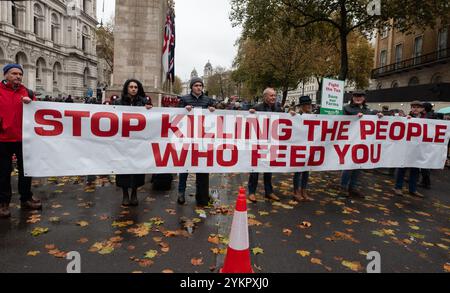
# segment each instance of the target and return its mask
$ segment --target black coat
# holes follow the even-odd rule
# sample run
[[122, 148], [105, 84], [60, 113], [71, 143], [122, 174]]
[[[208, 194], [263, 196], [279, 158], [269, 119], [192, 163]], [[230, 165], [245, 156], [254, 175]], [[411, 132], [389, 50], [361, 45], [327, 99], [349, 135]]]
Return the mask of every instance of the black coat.
[[215, 101], [207, 96], [203, 94], [199, 97], [195, 97], [191, 92], [191, 94], [181, 97], [180, 98], [178, 106], [183, 108], [187, 106], [191, 106], [195, 108], [199, 108], [206, 109], [209, 107], [214, 107], [215, 105]]
[[[132, 174], [128, 175], [116, 175], [116, 183], [118, 187], [127, 188], [137, 188], [145, 184], [145, 174]], [[119, 98], [113, 102], [114, 105], [131, 106], [144, 106], [148, 104], [151, 105], [151, 100], [149, 100], [145, 97], [138, 97], [133, 100], [125, 98]]]
[[152, 103], [151, 99], [147, 99], [146, 97], [139, 97], [138, 95], [138, 97], [132, 100], [128, 98], [124, 97], [117, 99], [113, 102], [113, 105], [134, 106], [139, 106], [152, 105]]
[[364, 114], [365, 115], [376, 115], [377, 113], [377, 111], [371, 109], [365, 104], [361, 107], [358, 106], [358, 105], [351, 103], [344, 106], [344, 115], [357, 115], [360, 113]]
[[284, 112], [280, 104], [278, 103], [276, 103], [272, 106], [264, 102], [262, 103], [260, 103], [253, 107], [253, 109], [259, 112]]

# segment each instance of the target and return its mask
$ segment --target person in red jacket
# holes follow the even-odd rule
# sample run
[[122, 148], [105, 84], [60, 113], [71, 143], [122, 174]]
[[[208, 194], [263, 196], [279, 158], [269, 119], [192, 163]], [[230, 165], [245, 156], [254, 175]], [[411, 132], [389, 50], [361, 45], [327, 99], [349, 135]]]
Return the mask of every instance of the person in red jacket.
[[22, 148], [22, 122], [23, 104], [28, 104], [35, 99], [34, 95], [30, 97], [29, 90], [22, 84], [23, 70], [19, 64], [7, 64], [3, 69], [5, 79], [0, 84], [0, 218], [10, 218], [10, 214], [9, 207], [12, 193], [11, 184], [12, 158], [14, 153], [17, 158], [17, 163], [19, 171], [19, 191], [21, 203], [21, 208], [25, 210], [38, 210], [42, 209], [41, 202], [33, 197], [31, 190], [31, 178], [24, 176]]

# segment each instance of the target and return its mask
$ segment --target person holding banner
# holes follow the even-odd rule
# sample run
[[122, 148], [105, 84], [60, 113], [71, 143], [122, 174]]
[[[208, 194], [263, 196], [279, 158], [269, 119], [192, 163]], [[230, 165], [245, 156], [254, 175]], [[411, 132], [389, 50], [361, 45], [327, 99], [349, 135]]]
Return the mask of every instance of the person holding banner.
[[[294, 189], [294, 199], [299, 202], [302, 201], [313, 201], [313, 199], [307, 195], [307, 186], [309, 178], [309, 171], [304, 172], [298, 172], [294, 173], [293, 181]], [[305, 114], [312, 114], [312, 99], [308, 96], [301, 96], [299, 99], [300, 115]]]
[[[257, 112], [275, 112], [284, 113], [284, 111], [280, 104], [277, 101], [277, 95], [275, 89], [271, 88], [266, 88], [263, 93], [264, 102], [257, 105], [248, 111], [252, 114], [254, 114]], [[274, 194], [273, 190], [272, 181], [272, 173], [264, 173], [264, 182], [265, 198], [276, 201], [280, 201], [280, 198]], [[257, 189], [259, 173], [251, 173], [249, 177], [248, 185], [249, 199], [251, 202], [255, 203], [257, 202], [255, 194]], [[293, 117], [296, 115], [295, 111], [291, 110], [290, 113]]]
[[[397, 171], [395, 188], [393, 189], [394, 193], [399, 196], [403, 196], [402, 190], [403, 186], [404, 179], [407, 169], [409, 169], [409, 194], [416, 197], [423, 198], [423, 195], [417, 192], [417, 183], [419, 176], [419, 168], [398, 168]], [[424, 107], [423, 103], [419, 101], [413, 101], [411, 104], [411, 112], [407, 117], [408, 119], [415, 118], [425, 118]]]
[[[147, 99], [143, 86], [141, 82], [135, 79], [129, 79], [124, 84], [121, 97], [113, 102], [114, 105], [145, 107], [150, 110], [153, 107], [151, 99]], [[130, 174], [128, 175], [116, 175], [116, 182], [117, 186], [122, 188], [123, 194], [122, 206], [138, 206], [137, 189], [145, 184], [145, 174]], [[131, 187], [131, 197], [130, 199], [129, 190]]]
[[23, 72], [22, 66], [18, 64], [7, 64], [3, 69], [5, 79], [0, 84], [0, 218], [9, 218], [11, 214], [9, 208], [12, 194], [11, 183], [12, 159], [14, 153], [17, 158], [17, 163], [19, 171], [19, 177], [18, 188], [20, 196], [21, 205], [21, 209], [26, 210], [39, 210], [43, 208], [40, 200], [34, 198], [31, 189], [32, 178], [24, 176], [23, 157], [22, 128], [23, 104], [29, 104], [32, 100], [36, 100], [35, 95], [22, 84]]
[[[361, 90], [357, 90], [352, 93], [352, 98], [349, 104], [344, 106], [344, 115], [356, 115], [361, 118], [365, 115], [376, 115], [380, 118], [384, 116], [381, 112], [378, 112], [370, 109], [366, 103], [366, 95], [365, 91]], [[360, 170], [356, 169], [354, 170], [345, 170], [342, 172], [341, 183], [341, 189], [345, 190], [344, 196], [364, 198], [365, 196], [356, 190], [356, 186], [358, 181]]]
[[[203, 93], [204, 84], [201, 78], [195, 77], [190, 82], [191, 94], [181, 97], [179, 101], [178, 106], [185, 109], [190, 112], [194, 108], [209, 109], [210, 113], [215, 111], [215, 101]], [[210, 200], [209, 193], [209, 173], [196, 173], [196, 201], [198, 206], [207, 206]], [[179, 176], [178, 197], [177, 202], [181, 205], [185, 204], [185, 195], [188, 173], [181, 173]]]

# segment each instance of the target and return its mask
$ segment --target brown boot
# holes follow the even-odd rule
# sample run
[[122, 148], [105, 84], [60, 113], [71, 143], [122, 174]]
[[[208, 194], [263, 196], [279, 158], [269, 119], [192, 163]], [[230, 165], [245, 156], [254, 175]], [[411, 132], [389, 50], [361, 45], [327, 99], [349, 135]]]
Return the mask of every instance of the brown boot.
[[351, 188], [349, 188], [348, 193], [350, 197], [359, 198], [360, 198], [364, 199], [365, 197], [365, 196], [355, 189]]
[[32, 199], [29, 199], [31, 200], [21, 202], [21, 209], [24, 210], [42, 210], [42, 205], [39, 200], [39, 202], [37, 202]]
[[270, 194], [265, 197], [268, 199], [270, 199], [274, 201], [280, 201], [280, 198], [273, 193]]
[[256, 203], [257, 201], [255, 194], [249, 194], [249, 197], [248, 198], [251, 202]]
[[306, 189], [301, 189], [301, 196], [305, 199], [303, 200], [310, 201], [314, 201], [314, 199], [308, 196], [307, 191]]
[[9, 204], [3, 203], [1, 204], [0, 205], [0, 219], [6, 219], [10, 217], [11, 215], [9, 208]]
[[295, 191], [294, 192], [294, 196], [293, 194], [294, 200], [296, 200], [298, 202], [300, 202], [304, 200], [301, 194], [301, 191], [297, 190]]

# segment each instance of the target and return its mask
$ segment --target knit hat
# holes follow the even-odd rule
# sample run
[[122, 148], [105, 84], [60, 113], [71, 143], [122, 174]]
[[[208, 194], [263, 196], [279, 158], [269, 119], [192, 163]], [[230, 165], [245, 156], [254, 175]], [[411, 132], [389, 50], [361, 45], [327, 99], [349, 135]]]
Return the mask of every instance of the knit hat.
[[23, 74], [23, 69], [21, 65], [19, 64], [8, 64], [3, 67], [3, 71], [4, 75], [10, 70], [14, 68], [21, 70]]
[[192, 86], [193, 87], [195, 83], [201, 83], [203, 87], [204, 85], [203, 81], [202, 79], [198, 77], [195, 77], [191, 79], [190, 83], [190, 87], [192, 90]]

